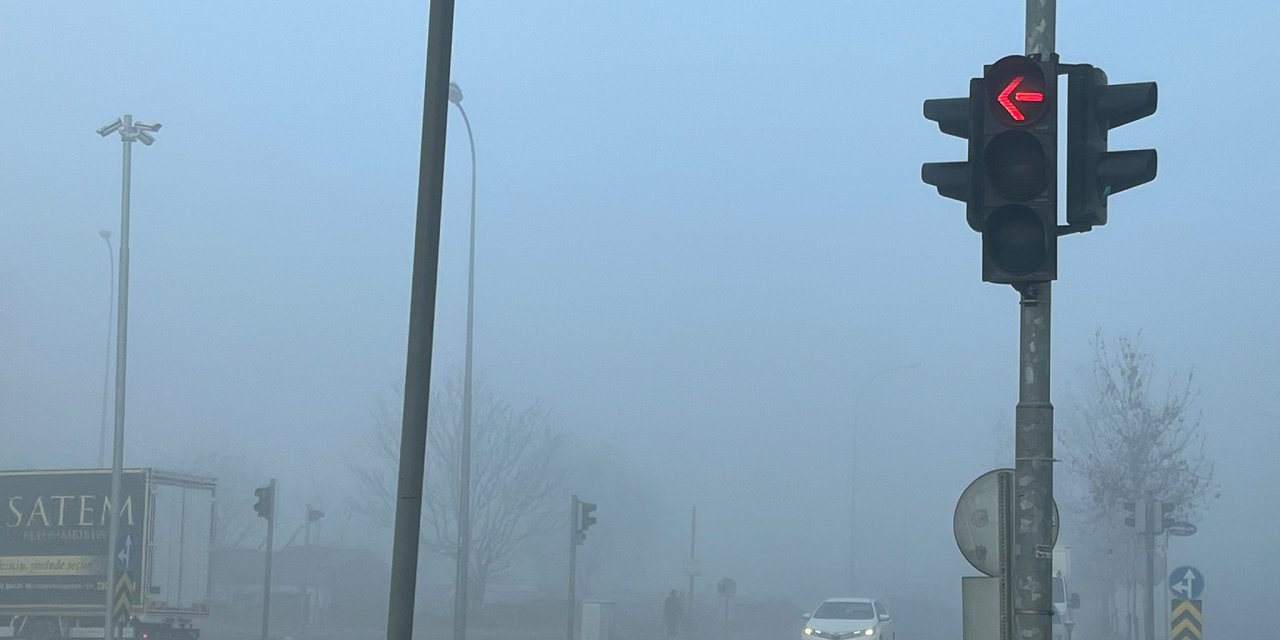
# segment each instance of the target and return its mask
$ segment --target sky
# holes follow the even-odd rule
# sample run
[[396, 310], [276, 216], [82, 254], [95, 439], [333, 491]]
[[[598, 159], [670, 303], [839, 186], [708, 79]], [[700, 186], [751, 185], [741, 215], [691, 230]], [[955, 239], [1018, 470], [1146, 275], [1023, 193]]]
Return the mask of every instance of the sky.
[[[992, 424], [1011, 424], [1017, 389], [1017, 293], [980, 281], [980, 237], [966, 227], [962, 206], [919, 182], [921, 162], [963, 159], [964, 145], [921, 117], [923, 99], [962, 95], [981, 65], [1022, 49], [1023, 4], [1015, 2], [513, 2], [474, 0], [457, 3], [452, 72], [474, 129], [478, 165], [475, 363], [488, 385], [515, 405], [539, 404], [572, 436], [623, 453], [661, 495], [668, 519], [654, 524], [678, 586], [691, 504], [699, 505], [700, 554], [707, 572], [735, 576], [741, 593], [815, 599], [842, 587], [847, 573], [850, 450], [858, 448], [860, 565], [885, 591], [925, 590], [958, 599], [960, 576], [971, 573], [951, 541], [951, 511], [963, 487], [1001, 457]], [[427, 2], [392, 2], [369, 7], [337, 2], [277, 3], [53, 2], [0, 5], [0, 229], [0, 462], [41, 467], [93, 466], [97, 457], [112, 275], [102, 228], [119, 238], [120, 142], [93, 131], [124, 113], [164, 124], [154, 146], [133, 148], [126, 464], [175, 466], [210, 451], [243, 456], [286, 483], [350, 494], [349, 462], [360, 454], [379, 404], [396, 404], [403, 379], [422, 106]], [[1170, 560], [1203, 569], [1224, 631], [1249, 632], [1280, 558], [1268, 549], [1280, 522], [1266, 499], [1280, 487], [1278, 299], [1280, 222], [1269, 187], [1277, 171], [1277, 121], [1253, 113], [1280, 99], [1280, 88], [1256, 78], [1271, 53], [1271, 3], [1059, 2], [1056, 47], [1063, 60], [1100, 65], [1114, 82], [1158, 81], [1159, 112], [1111, 133], [1112, 149], [1157, 147], [1161, 160], [1156, 182], [1112, 198], [1107, 226], [1061, 239], [1053, 303], [1053, 397], [1065, 430], [1095, 332], [1141, 334], [1164, 374], [1194, 372], [1208, 445], [1222, 490], [1194, 537], [1177, 541]], [[436, 378], [462, 366], [470, 167], [464, 128], [450, 111], [435, 346]]]

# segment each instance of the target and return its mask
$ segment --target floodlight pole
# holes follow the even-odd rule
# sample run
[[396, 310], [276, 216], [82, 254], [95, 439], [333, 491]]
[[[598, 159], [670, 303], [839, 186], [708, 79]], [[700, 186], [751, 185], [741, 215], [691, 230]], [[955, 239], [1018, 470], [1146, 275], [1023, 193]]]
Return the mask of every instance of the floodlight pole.
[[129, 271], [129, 237], [131, 178], [131, 145], [137, 139], [149, 146], [155, 139], [149, 134], [159, 129], [159, 124], [135, 122], [131, 115], [127, 114], [97, 131], [104, 137], [118, 131], [123, 147], [121, 211], [121, 224], [119, 246], [119, 278], [117, 310], [116, 357], [113, 458], [111, 477], [108, 541], [106, 552], [107, 578], [105, 588], [104, 639], [109, 640], [116, 627], [113, 615], [115, 588], [117, 577], [116, 557], [119, 535], [119, 520], [121, 505], [127, 350]]

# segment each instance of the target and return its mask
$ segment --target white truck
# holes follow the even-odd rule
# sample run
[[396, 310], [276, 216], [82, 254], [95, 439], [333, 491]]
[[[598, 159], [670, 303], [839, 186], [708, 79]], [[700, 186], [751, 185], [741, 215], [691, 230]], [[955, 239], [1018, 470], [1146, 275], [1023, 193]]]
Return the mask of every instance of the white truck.
[[1053, 549], [1052, 566], [1052, 599], [1054, 612], [1052, 627], [1053, 640], [1071, 640], [1074, 627], [1074, 610], [1078, 609], [1080, 605], [1079, 595], [1071, 591], [1071, 548], [1067, 546], [1058, 546]]
[[148, 469], [127, 469], [123, 476], [117, 553], [108, 554], [108, 514], [110, 510], [110, 470], [96, 470], [0, 471], [0, 639], [47, 640], [103, 637], [107, 561], [118, 561], [116, 599], [113, 612], [123, 625], [123, 637], [141, 640], [197, 640], [201, 621], [207, 618], [215, 480]]

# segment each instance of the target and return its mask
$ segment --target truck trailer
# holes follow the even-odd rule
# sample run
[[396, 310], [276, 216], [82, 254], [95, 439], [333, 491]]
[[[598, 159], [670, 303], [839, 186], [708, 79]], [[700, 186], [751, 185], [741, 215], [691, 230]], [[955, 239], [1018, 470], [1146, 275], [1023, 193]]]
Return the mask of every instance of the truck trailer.
[[213, 479], [150, 469], [128, 469], [123, 472], [117, 550], [108, 554], [111, 470], [84, 470], [0, 471], [0, 638], [51, 640], [104, 637], [108, 561], [117, 562], [117, 584], [113, 592], [113, 617], [122, 622], [122, 637], [143, 640], [196, 640], [208, 612], [209, 581], [216, 484]]

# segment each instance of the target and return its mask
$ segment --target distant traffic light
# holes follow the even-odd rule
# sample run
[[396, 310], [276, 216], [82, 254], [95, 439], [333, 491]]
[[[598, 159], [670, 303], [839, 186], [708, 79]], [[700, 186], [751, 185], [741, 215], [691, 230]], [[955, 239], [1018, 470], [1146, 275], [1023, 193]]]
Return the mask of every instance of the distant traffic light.
[[922, 168], [922, 181], [936, 187], [941, 195], [966, 202], [968, 226], [983, 234], [982, 276], [984, 281], [1013, 284], [1056, 280], [1057, 216], [1057, 58], [1046, 61], [1037, 56], [1013, 55], [986, 66], [982, 78], [970, 79], [970, 97], [928, 100], [924, 104], [925, 117], [938, 123], [941, 131], [969, 140], [966, 162], [925, 163]]
[[597, 518], [591, 515], [598, 507], [593, 503], [581, 502], [580, 519], [580, 530], [585, 538], [586, 529], [597, 522]]
[[1072, 65], [1068, 79], [1067, 224], [1077, 230], [1087, 230], [1107, 223], [1107, 196], [1152, 181], [1157, 173], [1157, 152], [1153, 149], [1122, 151], [1108, 151], [1108, 130], [1115, 128], [1153, 114], [1157, 107], [1157, 86], [1154, 82], [1108, 85], [1106, 73], [1090, 65]]
[[577, 500], [575, 496], [574, 501], [574, 526], [572, 534], [573, 538], [575, 544], [580, 544], [585, 540], [586, 534], [586, 530], [598, 521], [592, 514], [597, 508], [595, 504]]
[[258, 500], [254, 507], [255, 512], [257, 512], [258, 516], [266, 519], [272, 522], [274, 515], [274, 483], [265, 486], [257, 488], [254, 493]]
[[1158, 533], [1163, 532], [1168, 529], [1176, 523], [1175, 515], [1176, 509], [1176, 504], [1172, 502], [1162, 502], [1160, 505], [1160, 516], [1159, 521], [1160, 525]]

